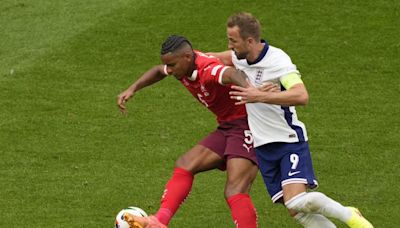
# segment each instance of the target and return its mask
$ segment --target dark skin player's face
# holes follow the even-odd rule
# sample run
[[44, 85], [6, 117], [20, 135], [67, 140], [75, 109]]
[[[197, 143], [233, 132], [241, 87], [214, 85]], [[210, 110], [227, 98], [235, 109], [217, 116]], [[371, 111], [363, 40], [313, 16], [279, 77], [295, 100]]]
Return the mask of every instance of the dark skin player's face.
[[162, 63], [163, 62], [167, 67], [166, 69], [169, 75], [174, 75], [176, 79], [180, 80], [182, 77], [186, 76], [190, 76], [190, 68], [192, 61], [191, 55], [188, 53], [168, 53], [161, 56]]

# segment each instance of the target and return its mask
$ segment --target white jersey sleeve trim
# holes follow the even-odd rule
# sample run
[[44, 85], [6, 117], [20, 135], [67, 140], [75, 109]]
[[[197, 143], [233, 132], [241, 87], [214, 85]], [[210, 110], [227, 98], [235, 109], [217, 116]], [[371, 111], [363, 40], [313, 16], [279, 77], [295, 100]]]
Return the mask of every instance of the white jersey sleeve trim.
[[216, 66], [212, 69], [211, 74], [212, 76], [216, 76], [218, 70], [222, 67], [224, 67], [222, 65], [218, 65]]
[[222, 80], [224, 71], [229, 68], [231, 67], [225, 66], [224, 66], [222, 70], [220, 72], [219, 76], [218, 81], [221, 85], [225, 85]]

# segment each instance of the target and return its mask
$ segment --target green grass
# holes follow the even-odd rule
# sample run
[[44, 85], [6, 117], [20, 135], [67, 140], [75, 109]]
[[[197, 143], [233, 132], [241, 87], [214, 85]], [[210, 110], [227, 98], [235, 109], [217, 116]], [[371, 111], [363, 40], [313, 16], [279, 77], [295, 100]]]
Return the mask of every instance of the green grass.
[[[226, 49], [225, 23], [228, 16], [237, 11], [250, 11], [259, 18], [264, 27], [264, 36], [272, 45], [285, 49], [300, 70], [310, 93], [310, 105], [298, 109], [300, 119], [307, 124], [315, 168], [320, 184], [319, 190], [347, 205], [355, 205], [378, 227], [399, 227], [400, 206], [398, 181], [400, 153], [398, 143], [400, 129], [399, 118], [400, 102], [399, 55], [400, 43], [398, 38], [400, 5], [398, 1], [261, 1], [220, 2], [206, 1], [136, 1], [132, 0], [100, 1], [86, 1], [2, 0], [0, 7], [0, 146], [0, 227], [112, 227], [116, 213], [127, 205], [139, 206], [151, 214], [157, 209], [164, 185], [171, 173], [175, 160], [216, 126], [214, 117], [192, 98], [179, 83], [171, 78], [142, 91], [128, 104], [129, 114], [125, 116], [120, 115], [115, 104], [116, 96], [151, 66], [159, 63], [159, 47], [168, 34], [182, 34], [189, 38], [197, 50], [217, 51]], [[205, 219], [209, 222], [208, 227], [233, 227], [228, 208], [223, 197], [225, 173], [213, 171], [197, 176], [191, 195], [171, 222], [171, 227], [202, 227]], [[282, 206], [272, 205], [259, 176], [251, 193], [258, 211], [260, 227], [299, 227], [287, 214]]]

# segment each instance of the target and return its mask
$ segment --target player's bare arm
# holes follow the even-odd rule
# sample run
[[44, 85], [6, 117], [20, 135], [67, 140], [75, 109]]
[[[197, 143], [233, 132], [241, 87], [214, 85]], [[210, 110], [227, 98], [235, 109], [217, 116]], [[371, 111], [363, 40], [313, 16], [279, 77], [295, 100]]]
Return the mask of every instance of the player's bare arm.
[[249, 84], [247, 80], [247, 75], [242, 71], [236, 69], [232, 67], [228, 67], [224, 72], [222, 76], [222, 82], [224, 85], [231, 84], [243, 87], [248, 87], [249, 85]]
[[126, 113], [126, 108], [125, 103], [132, 97], [133, 97], [136, 92], [143, 88], [151, 85], [165, 78], [166, 76], [165, 72], [164, 71], [164, 65], [157, 65], [152, 68], [146, 72], [136, 81], [127, 89], [118, 95], [117, 100], [117, 104], [119, 108], [122, 113]]
[[247, 88], [238, 86], [231, 87], [236, 91], [231, 91], [230, 94], [232, 99], [238, 100], [237, 105], [248, 103], [256, 103], [258, 102], [263, 103], [280, 105], [285, 106], [289, 106], [306, 105], [308, 102], [308, 93], [303, 83], [299, 83], [294, 85], [287, 90], [281, 92], [269, 91], [263, 91], [251, 85]]
[[219, 52], [209, 52], [205, 54], [213, 56], [221, 60], [224, 64], [225, 65], [229, 66], [233, 66], [232, 59], [232, 51], [228, 50], [227, 51]]

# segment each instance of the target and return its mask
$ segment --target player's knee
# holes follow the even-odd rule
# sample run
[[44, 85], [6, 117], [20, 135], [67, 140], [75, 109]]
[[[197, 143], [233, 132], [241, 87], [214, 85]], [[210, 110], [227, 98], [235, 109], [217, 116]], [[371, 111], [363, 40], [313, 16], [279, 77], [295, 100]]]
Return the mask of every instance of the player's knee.
[[310, 193], [303, 193], [296, 196], [289, 200], [289, 201], [285, 202], [285, 205], [288, 209], [306, 213], [316, 213], [321, 207], [321, 198], [325, 197], [325, 195], [321, 193], [317, 192], [314, 192]]
[[196, 174], [200, 172], [216, 168], [217, 166], [217, 162], [207, 160], [203, 160], [200, 158], [194, 158], [190, 156], [184, 155], [182, 155], [175, 163], [175, 167], [178, 167], [186, 170], [192, 173], [192, 174]]
[[307, 209], [311, 206], [309, 200], [307, 196], [307, 193], [302, 193], [298, 195], [297, 195], [291, 199], [286, 202], [285, 201], [285, 205], [289, 211], [294, 211], [307, 213], [312, 212]]
[[184, 156], [179, 157], [175, 163], [175, 167], [178, 167], [186, 170], [190, 172], [194, 173], [194, 166], [191, 160], [187, 158], [183, 155]]
[[248, 191], [246, 191], [243, 189], [232, 187], [226, 186], [224, 193], [225, 200], [226, 199], [230, 198], [230, 197], [241, 193], [245, 193], [248, 194]]
[[294, 197], [286, 202], [285, 203], [286, 208], [288, 209], [289, 213], [295, 211], [303, 211], [304, 206], [306, 203], [304, 197], [306, 194], [305, 192]]
[[225, 198], [229, 198], [230, 197], [237, 194], [244, 193], [248, 194], [250, 190], [252, 182], [252, 179], [250, 178], [240, 178], [236, 179], [231, 179], [227, 181], [224, 192]]

